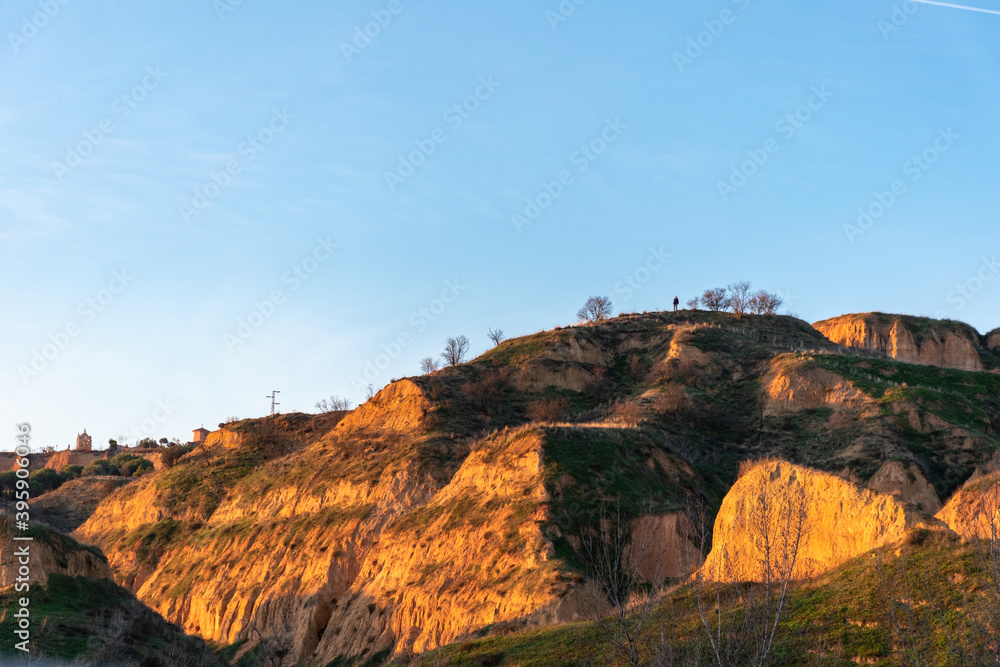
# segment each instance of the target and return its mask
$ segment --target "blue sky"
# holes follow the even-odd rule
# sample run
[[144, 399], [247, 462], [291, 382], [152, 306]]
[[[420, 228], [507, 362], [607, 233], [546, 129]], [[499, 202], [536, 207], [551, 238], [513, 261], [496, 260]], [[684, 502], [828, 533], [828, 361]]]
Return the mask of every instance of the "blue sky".
[[944, 316], [969, 322], [984, 332], [1000, 325], [996, 227], [1000, 90], [1000, 16], [901, 2], [784, 3], [743, 0], [614, 3], [602, 1], [264, 3], [247, 0], [36, 2], [9, 0], [0, 7], [0, 247], [3, 362], [0, 423], [31, 422], [37, 446], [65, 447], [85, 426], [99, 444], [122, 434], [187, 438], [191, 428], [267, 413], [266, 393], [278, 388], [282, 410], [314, 411], [314, 402], [333, 393], [360, 403], [366, 366], [375, 386], [418, 372], [420, 358], [438, 355], [447, 337], [465, 333], [477, 354], [487, 348], [489, 326], [517, 336], [571, 322], [588, 294], [607, 294], [618, 311], [656, 309], [741, 278], [786, 296], [786, 309], [809, 321], [870, 310]]

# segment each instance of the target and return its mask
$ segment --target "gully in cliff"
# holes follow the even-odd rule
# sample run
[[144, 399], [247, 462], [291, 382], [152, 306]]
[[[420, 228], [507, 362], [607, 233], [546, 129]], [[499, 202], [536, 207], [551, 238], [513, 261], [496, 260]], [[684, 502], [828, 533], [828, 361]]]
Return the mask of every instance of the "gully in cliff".
[[[31, 428], [29, 423], [17, 424], [17, 430], [15, 454], [19, 455], [16, 485], [16, 511], [14, 525], [18, 531], [27, 531], [29, 526], [28, 500], [30, 496], [28, 485], [29, 469], [30, 462], [28, 458]], [[29, 592], [30, 566], [30, 543], [33, 537], [22, 535], [14, 535], [13, 540], [20, 543], [14, 551], [18, 572], [15, 585], [15, 592]], [[14, 633], [21, 641], [14, 644], [16, 649], [27, 652], [30, 638], [30, 620], [29, 609], [30, 599], [22, 596], [18, 601], [18, 608], [14, 615], [16, 626]]]

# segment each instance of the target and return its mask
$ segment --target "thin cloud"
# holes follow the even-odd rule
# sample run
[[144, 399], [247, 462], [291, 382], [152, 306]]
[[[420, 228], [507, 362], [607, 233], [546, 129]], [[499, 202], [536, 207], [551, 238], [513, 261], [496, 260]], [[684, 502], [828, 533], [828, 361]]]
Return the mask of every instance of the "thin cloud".
[[915, 2], [931, 5], [961, 9], [989, 14], [1000, 15], [1000, 11], [954, 4], [939, 2], [931, 0], [912, 0]]

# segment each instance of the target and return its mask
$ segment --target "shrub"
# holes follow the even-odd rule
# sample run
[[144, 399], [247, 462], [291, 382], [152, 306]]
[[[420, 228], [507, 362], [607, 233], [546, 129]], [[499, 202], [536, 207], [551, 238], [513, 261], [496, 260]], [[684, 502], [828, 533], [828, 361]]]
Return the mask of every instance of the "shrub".
[[138, 457], [136, 459], [123, 462], [119, 467], [120, 474], [124, 477], [138, 477], [154, 469], [153, 463], [144, 458]]
[[702, 373], [697, 364], [691, 358], [685, 359], [672, 359], [661, 361], [653, 368], [652, 375], [652, 379], [654, 383], [661, 383], [675, 381], [691, 385], [697, 385], [703, 380]]
[[462, 385], [462, 391], [475, 402], [483, 413], [490, 415], [498, 415], [503, 412], [503, 397], [508, 388], [511, 369], [505, 367], [484, 372], [477, 380], [467, 382]]
[[669, 384], [654, 400], [654, 410], [661, 415], [685, 415], [691, 406], [691, 402], [686, 393], [683, 386], [678, 384]]
[[534, 422], [560, 422], [565, 420], [568, 409], [568, 402], [564, 399], [539, 399], [529, 404], [527, 410], [528, 418]]
[[87, 466], [82, 470], [81, 475], [85, 477], [96, 476], [117, 476], [120, 472], [115, 468], [113, 467], [107, 459], [98, 459]]
[[58, 488], [64, 481], [62, 477], [52, 468], [43, 468], [31, 472], [29, 477], [31, 490], [33, 494], [41, 494]]
[[642, 421], [643, 415], [642, 407], [634, 400], [623, 399], [615, 402], [611, 407], [609, 411], [609, 417], [616, 421], [623, 422], [629, 424], [637, 424]]
[[182, 457], [195, 449], [197, 445], [193, 444], [180, 446], [171, 446], [166, 449], [161, 459], [165, 468], [170, 468]]
[[642, 372], [642, 358], [637, 354], [632, 354], [627, 358], [628, 371], [631, 377], [635, 380], [639, 380]]
[[585, 389], [586, 394], [593, 400], [599, 403], [607, 399], [610, 392], [610, 379], [608, 376], [608, 369], [603, 366], [595, 366], [591, 369], [592, 377]]
[[15, 496], [17, 478], [15, 472], [11, 471], [6, 471], [4, 472], [0, 472], [0, 497], [4, 500], [13, 500]]
[[59, 472], [61, 477], [66, 481], [80, 477], [83, 470], [83, 466], [75, 464], [71, 464], [62, 467]]

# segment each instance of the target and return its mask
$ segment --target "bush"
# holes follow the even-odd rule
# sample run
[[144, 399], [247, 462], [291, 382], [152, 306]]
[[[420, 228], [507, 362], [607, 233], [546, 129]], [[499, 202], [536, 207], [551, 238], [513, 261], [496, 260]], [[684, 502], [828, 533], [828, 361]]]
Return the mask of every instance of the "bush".
[[697, 385], [703, 381], [703, 375], [697, 364], [691, 358], [681, 360], [677, 359], [664, 360], [658, 363], [652, 371], [652, 382], [657, 383], [663, 383], [675, 381], [690, 385]]
[[529, 404], [527, 410], [528, 418], [534, 422], [560, 422], [565, 420], [568, 409], [568, 403], [566, 399], [539, 399]]
[[691, 406], [691, 401], [687, 396], [683, 386], [678, 384], [669, 384], [654, 400], [654, 410], [661, 415], [668, 415], [681, 416], [686, 415]]
[[0, 472], [0, 497], [4, 500], [12, 500], [15, 498], [16, 484], [17, 477], [13, 471], [7, 471], [5, 472]]
[[107, 459], [99, 459], [86, 466], [81, 473], [82, 477], [103, 476], [117, 476], [119, 473], [117, 469], [113, 468]]
[[29, 477], [32, 495], [36, 495], [45, 493], [59, 487], [64, 481], [54, 469], [50, 468], [43, 468], [43, 469], [32, 471]]
[[512, 371], [507, 367], [488, 371], [484, 373], [476, 380], [467, 382], [462, 385], [462, 392], [476, 403], [482, 413], [492, 416], [503, 416], [505, 412], [504, 407], [504, 396], [509, 387], [509, 381]]
[[62, 467], [59, 472], [60, 476], [66, 481], [80, 477], [83, 470], [83, 466], [75, 464], [70, 464]]
[[619, 421], [628, 424], [637, 424], [642, 421], [643, 415], [642, 407], [634, 400], [623, 399], [615, 402], [609, 410], [608, 416], [615, 421]]
[[600, 403], [608, 399], [611, 392], [611, 382], [608, 373], [608, 369], [603, 366], [595, 366], [591, 369], [592, 377], [585, 388], [586, 395], [596, 402]]
[[138, 477], [145, 473], [153, 470], [154, 466], [149, 460], [134, 454], [126, 453], [122, 453], [117, 455], [110, 460], [109, 464], [111, 468], [117, 470], [117, 473], [124, 477]]
[[637, 381], [641, 379], [642, 371], [642, 359], [638, 354], [633, 354], [628, 357], [627, 362], [629, 375], [635, 380]]
[[198, 446], [195, 444], [181, 446], [177, 445], [167, 447], [161, 458], [163, 464], [165, 468], [171, 468], [181, 458], [188, 453], [194, 450]]

